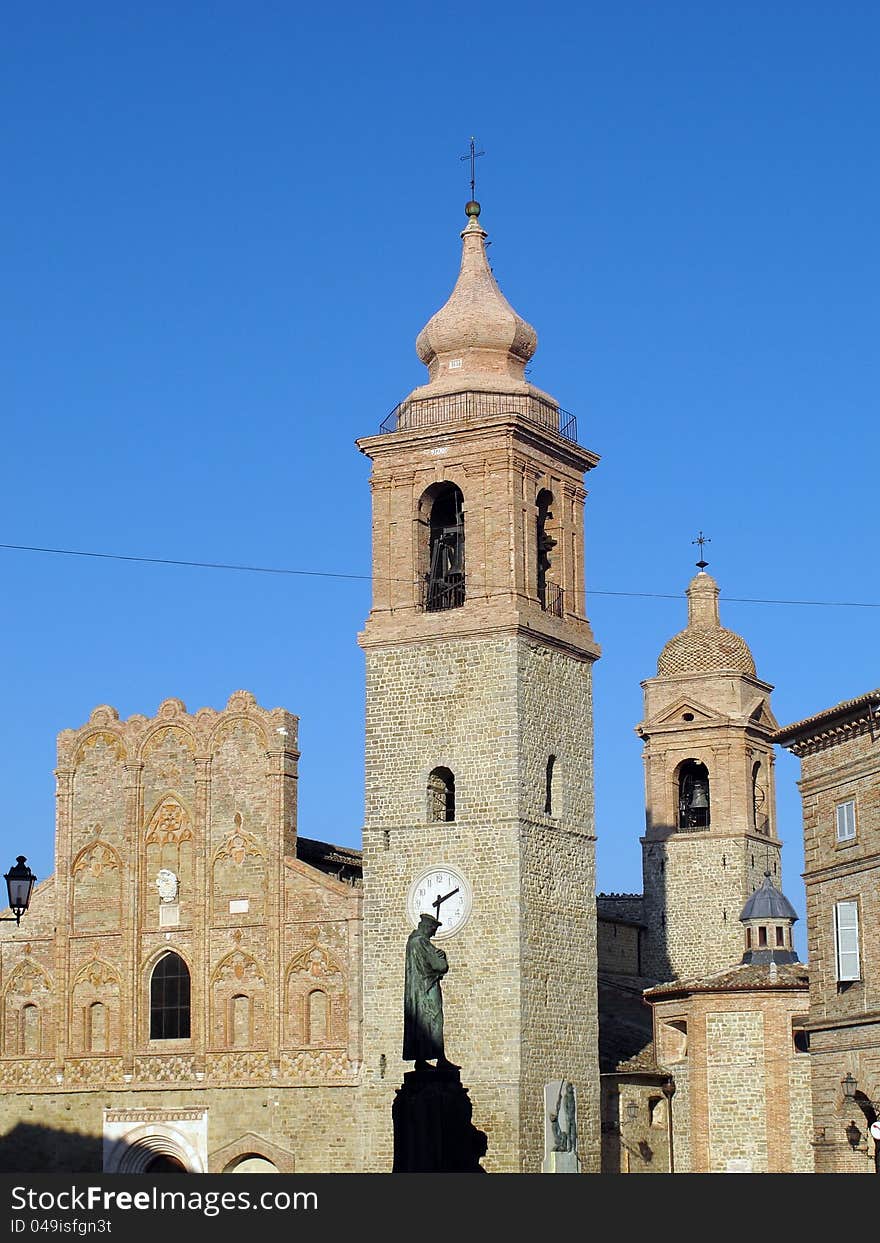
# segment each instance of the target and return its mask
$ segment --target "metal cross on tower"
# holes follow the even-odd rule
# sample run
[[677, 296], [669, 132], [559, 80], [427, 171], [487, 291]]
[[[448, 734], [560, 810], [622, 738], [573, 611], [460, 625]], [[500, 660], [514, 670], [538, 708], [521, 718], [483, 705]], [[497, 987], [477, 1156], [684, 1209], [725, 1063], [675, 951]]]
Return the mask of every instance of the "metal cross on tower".
[[470, 173], [471, 201], [475, 201], [475, 159], [485, 155], [484, 150], [476, 151], [476, 138], [471, 135], [469, 147], [469, 153], [460, 157], [461, 162], [470, 160]]
[[712, 541], [710, 538], [704, 536], [701, 529], [697, 538], [692, 541], [692, 544], [699, 545], [700, 551], [700, 559], [696, 564], [701, 571], [705, 569], [709, 563], [703, 558], [704, 550], [704, 545]]

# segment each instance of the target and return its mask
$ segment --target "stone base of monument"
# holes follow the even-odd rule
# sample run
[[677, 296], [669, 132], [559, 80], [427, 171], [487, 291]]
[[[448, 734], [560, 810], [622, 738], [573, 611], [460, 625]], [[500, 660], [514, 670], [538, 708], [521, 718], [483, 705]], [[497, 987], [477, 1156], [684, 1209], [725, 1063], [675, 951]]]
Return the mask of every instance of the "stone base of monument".
[[394, 1173], [484, 1173], [480, 1160], [486, 1151], [487, 1136], [472, 1125], [472, 1104], [458, 1070], [431, 1069], [406, 1072], [403, 1084], [397, 1091], [392, 1108], [394, 1135]]
[[551, 1151], [547, 1156], [542, 1166], [542, 1173], [566, 1173], [577, 1174], [579, 1170], [579, 1162], [576, 1152], [561, 1152]]

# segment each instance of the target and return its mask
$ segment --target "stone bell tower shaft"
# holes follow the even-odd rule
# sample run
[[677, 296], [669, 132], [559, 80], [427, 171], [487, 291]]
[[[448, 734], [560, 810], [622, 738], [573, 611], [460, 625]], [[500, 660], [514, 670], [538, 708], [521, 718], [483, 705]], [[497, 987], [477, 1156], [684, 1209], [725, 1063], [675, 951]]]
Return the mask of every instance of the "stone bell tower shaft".
[[769, 705], [772, 686], [758, 679], [751, 653], [743, 638], [721, 626], [716, 581], [701, 569], [688, 587], [688, 626], [667, 643], [659, 658], [657, 676], [644, 682], [645, 717], [636, 730], [645, 743], [646, 833], [642, 840], [646, 923], [648, 927], [644, 969], [659, 981], [707, 975], [739, 960], [743, 949], [739, 912], [768, 869], [777, 885], [781, 884], [780, 842], [776, 834], [773, 733], [777, 726]]
[[399, 405], [381, 433], [357, 442], [372, 463], [374, 604], [360, 639], [367, 669], [364, 979], [365, 1100], [371, 1123], [366, 1168], [391, 1169], [391, 1103], [407, 1066], [401, 1058], [404, 945], [413, 925], [406, 901], [419, 877], [433, 869], [453, 868], [467, 886], [471, 905], [462, 923], [442, 944], [450, 963], [443, 985], [447, 1056], [459, 1065], [473, 1104], [473, 1124], [487, 1134], [485, 1169], [538, 1172], [543, 1156], [543, 1084], [567, 1076], [577, 1089], [584, 1169], [599, 1166], [591, 667], [599, 652], [587, 619], [584, 600], [583, 476], [599, 459], [578, 444], [553, 398], [526, 382], [523, 368], [536, 349], [536, 334], [502, 296], [487, 261], [478, 204], [470, 202], [458, 281], [449, 299], [421, 331], [416, 346], [430, 379]]

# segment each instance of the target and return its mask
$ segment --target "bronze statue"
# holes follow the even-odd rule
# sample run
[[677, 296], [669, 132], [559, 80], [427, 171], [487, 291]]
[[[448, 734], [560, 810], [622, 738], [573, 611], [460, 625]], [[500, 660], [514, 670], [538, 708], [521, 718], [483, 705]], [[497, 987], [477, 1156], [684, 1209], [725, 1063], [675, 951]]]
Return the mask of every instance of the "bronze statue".
[[427, 1059], [437, 1058], [437, 1069], [458, 1069], [444, 1057], [443, 1008], [440, 980], [449, 969], [446, 954], [432, 943], [431, 938], [442, 924], [434, 916], [422, 913], [418, 927], [409, 936], [406, 947], [403, 1056], [403, 1060], [415, 1060], [415, 1070], [431, 1069]]
[[[560, 1081], [555, 1111], [551, 1112], [549, 1117], [553, 1136], [553, 1143], [552, 1152], [575, 1152], [577, 1147], [577, 1133], [574, 1088], [571, 1082], [564, 1079]], [[565, 1117], [565, 1129], [560, 1125], [559, 1115], [562, 1110]]]

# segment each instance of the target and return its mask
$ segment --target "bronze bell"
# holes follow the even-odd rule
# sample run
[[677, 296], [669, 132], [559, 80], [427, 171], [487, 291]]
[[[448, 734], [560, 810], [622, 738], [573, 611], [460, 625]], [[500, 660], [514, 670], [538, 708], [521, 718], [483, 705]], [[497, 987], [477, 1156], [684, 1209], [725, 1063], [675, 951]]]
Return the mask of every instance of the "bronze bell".
[[702, 777], [695, 777], [690, 794], [689, 807], [692, 809], [706, 809], [709, 805], [709, 792], [708, 781]]

